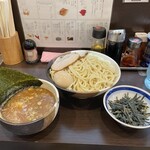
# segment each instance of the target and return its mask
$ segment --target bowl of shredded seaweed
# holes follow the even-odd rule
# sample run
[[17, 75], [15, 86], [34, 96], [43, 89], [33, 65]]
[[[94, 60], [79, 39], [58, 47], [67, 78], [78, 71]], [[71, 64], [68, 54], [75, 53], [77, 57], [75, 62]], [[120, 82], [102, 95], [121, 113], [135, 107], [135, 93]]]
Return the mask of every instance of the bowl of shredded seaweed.
[[145, 129], [150, 127], [150, 93], [140, 88], [134, 86], [126, 85], [120, 85], [112, 88], [104, 94], [103, 101], [104, 107], [106, 111], [109, 115], [111, 117], [120, 124], [126, 127], [137, 129]]

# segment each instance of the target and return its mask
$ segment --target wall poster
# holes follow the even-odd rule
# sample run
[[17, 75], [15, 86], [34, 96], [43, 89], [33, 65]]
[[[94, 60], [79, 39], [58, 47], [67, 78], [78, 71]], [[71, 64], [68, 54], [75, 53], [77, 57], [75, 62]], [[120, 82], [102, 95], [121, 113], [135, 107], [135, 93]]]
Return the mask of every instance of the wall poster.
[[82, 47], [86, 48], [90, 47], [92, 38], [92, 30], [93, 26], [99, 25], [105, 27], [108, 31], [110, 24], [113, 2], [113, 0], [17, 0], [18, 5], [25, 37], [26, 39], [30, 38], [36, 41], [38, 47]]

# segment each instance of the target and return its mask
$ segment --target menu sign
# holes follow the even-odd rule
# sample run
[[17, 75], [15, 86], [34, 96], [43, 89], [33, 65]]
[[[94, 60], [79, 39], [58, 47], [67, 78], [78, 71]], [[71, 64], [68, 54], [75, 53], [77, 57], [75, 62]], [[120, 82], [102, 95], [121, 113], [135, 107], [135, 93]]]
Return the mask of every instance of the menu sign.
[[52, 0], [17, 0], [23, 28], [26, 39], [30, 38], [31, 39], [36, 40], [35, 41], [39, 47], [90, 47], [92, 40], [92, 32], [93, 26], [99, 25], [104, 27], [109, 30], [112, 8], [113, 4], [113, 0], [56, 0], [58, 1]]

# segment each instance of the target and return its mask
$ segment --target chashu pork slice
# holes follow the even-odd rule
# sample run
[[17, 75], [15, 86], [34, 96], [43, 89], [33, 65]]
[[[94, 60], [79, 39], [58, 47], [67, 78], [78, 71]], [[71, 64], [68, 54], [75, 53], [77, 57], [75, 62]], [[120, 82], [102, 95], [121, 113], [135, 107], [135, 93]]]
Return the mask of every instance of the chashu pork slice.
[[79, 59], [80, 55], [77, 53], [70, 53], [65, 55], [64, 55], [57, 58], [54, 62], [51, 67], [51, 69], [57, 71], [61, 70], [75, 62], [75, 61]]

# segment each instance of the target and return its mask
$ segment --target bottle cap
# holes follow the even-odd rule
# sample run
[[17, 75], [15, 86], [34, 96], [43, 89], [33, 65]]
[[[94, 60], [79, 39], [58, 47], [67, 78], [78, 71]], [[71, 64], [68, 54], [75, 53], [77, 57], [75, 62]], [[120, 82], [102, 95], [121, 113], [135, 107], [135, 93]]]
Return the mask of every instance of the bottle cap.
[[93, 31], [92, 36], [97, 39], [105, 38], [106, 36], [106, 29], [105, 28], [100, 26], [95, 26], [97, 27], [93, 27]]
[[109, 30], [108, 35], [108, 40], [114, 42], [124, 42], [125, 40], [126, 33], [124, 29], [118, 29], [116, 30]]
[[31, 50], [35, 48], [36, 47], [36, 43], [31, 39], [26, 39], [23, 44], [24, 49], [29, 50]]
[[142, 42], [147, 42], [148, 38], [147, 40], [148, 34], [144, 32], [136, 32], [135, 35], [135, 37], [138, 37], [142, 39]]
[[127, 46], [132, 49], [138, 49], [141, 45], [142, 39], [137, 37], [132, 37], [130, 38], [129, 38], [127, 42]]

